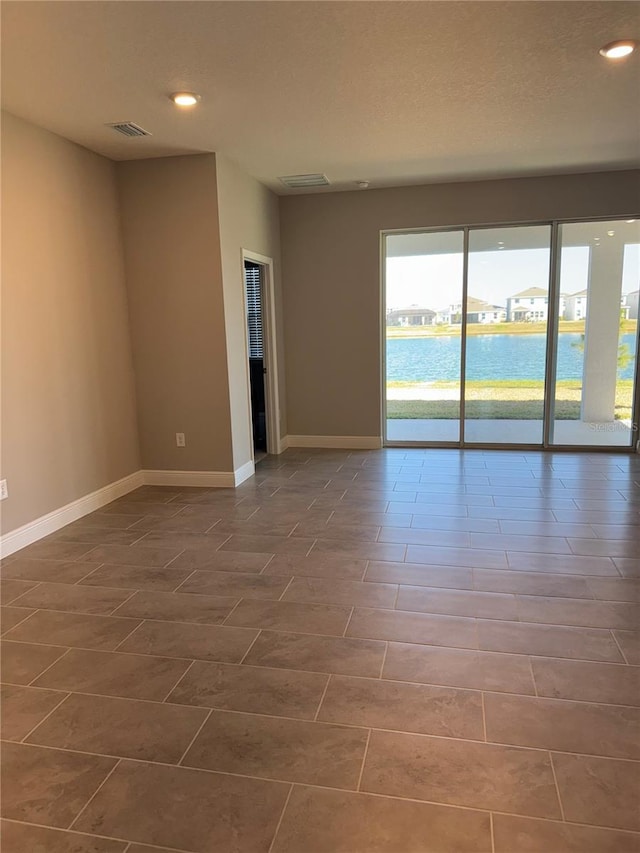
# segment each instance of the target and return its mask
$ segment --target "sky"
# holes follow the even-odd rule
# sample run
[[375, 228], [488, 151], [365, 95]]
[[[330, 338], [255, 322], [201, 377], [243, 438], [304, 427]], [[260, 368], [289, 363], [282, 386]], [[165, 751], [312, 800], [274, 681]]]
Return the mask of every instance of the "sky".
[[[386, 279], [387, 295], [387, 309], [404, 308], [415, 305], [436, 310], [443, 310], [450, 304], [461, 301], [462, 285], [462, 254], [435, 254], [388, 258]], [[485, 300], [491, 304], [506, 306], [506, 298], [530, 287], [548, 288], [549, 272], [549, 249], [506, 250], [470, 253], [469, 260], [468, 289], [469, 296]], [[589, 248], [584, 246], [562, 249], [560, 290], [569, 294], [585, 289], [588, 281]], [[622, 292], [627, 293], [638, 289], [640, 280], [640, 243], [625, 245]]]

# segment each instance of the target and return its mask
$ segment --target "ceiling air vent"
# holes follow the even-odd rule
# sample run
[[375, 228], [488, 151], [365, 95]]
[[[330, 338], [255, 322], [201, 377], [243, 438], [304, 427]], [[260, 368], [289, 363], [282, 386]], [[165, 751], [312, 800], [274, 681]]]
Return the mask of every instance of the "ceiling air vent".
[[134, 137], [151, 136], [150, 132], [145, 130], [133, 122], [120, 122], [116, 123], [111, 123], [107, 125], [117, 132], [128, 137]]
[[307, 174], [279, 177], [279, 180], [286, 186], [290, 188], [306, 188], [324, 186], [329, 186], [330, 182], [325, 174], [316, 173], [318, 174]]

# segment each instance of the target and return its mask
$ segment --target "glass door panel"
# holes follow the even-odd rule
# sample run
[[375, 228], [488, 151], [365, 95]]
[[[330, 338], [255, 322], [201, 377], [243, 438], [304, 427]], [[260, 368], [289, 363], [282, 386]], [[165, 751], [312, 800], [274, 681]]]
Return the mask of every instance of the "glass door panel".
[[457, 231], [390, 234], [385, 236], [385, 374], [386, 440], [390, 442], [435, 443], [459, 442], [460, 438], [461, 362], [461, 325], [462, 321], [464, 232]]
[[554, 404], [551, 441], [555, 445], [630, 447], [634, 440], [633, 419], [634, 381], [637, 357], [638, 296], [640, 276], [640, 222], [619, 221], [570, 223], [559, 226], [559, 295]]
[[514, 444], [543, 444], [544, 430], [545, 371], [547, 343], [551, 227], [545, 225], [469, 230], [468, 281], [466, 308], [466, 352], [465, 365], [464, 440], [468, 443]]

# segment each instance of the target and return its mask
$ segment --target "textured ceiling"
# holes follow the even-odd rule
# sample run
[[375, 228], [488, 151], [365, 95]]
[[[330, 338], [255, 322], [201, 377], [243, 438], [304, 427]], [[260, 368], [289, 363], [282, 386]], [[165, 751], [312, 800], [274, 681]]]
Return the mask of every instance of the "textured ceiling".
[[[626, 168], [639, 165], [640, 54], [614, 64], [598, 56], [598, 47], [617, 38], [640, 37], [640, 4], [636, 2], [519, 2], [189, 2], [16, 2], [5, 0], [2, 4], [2, 90], [4, 108], [115, 160], [220, 150], [279, 193], [292, 193], [277, 182], [279, 175], [324, 171], [337, 189], [354, 189], [354, 180], [369, 179], [373, 187], [463, 179]], [[135, 121], [154, 135], [143, 139], [125, 139], [103, 125], [122, 120]], [[165, 95], [182, 88], [200, 93], [202, 103], [190, 111], [178, 110]]]

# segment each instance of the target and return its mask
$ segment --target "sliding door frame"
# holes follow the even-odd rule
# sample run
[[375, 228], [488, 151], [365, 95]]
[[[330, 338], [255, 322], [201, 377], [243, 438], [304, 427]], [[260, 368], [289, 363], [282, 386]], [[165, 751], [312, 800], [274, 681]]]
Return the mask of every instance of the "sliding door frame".
[[[488, 223], [438, 227], [387, 229], [380, 232], [381, 397], [381, 431], [383, 446], [396, 447], [454, 448], [467, 449], [547, 450], [563, 452], [601, 452], [626, 454], [640, 452], [640, 321], [639, 317], [636, 330], [635, 368], [632, 407], [632, 428], [633, 440], [629, 446], [577, 445], [552, 444], [555, 411], [557, 354], [559, 323], [560, 273], [561, 252], [560, 241], [560, 227], [564, 224], [613, 221], [621, 219], [640, 218], [640, 214], [631, 213], [597, 217]], [[550, 240], [549, 280], [544, 387], [543, 438], [539, 444], [469, 443], [465, 442], [465, 425], [467, 314], [466, 308], [468, 291], [469, 244], [470, 231], [527, 226], [550, 226]], [[386, 385], [387, 381], [386, 336], [386, 269], [387, 265], [386, 238], [393, 235], [410, 234], [463, 232], [463, 267], [462, 300], [463, 309], [461, 321], [459, 441], [390, 441], [387, 436], [387, 402]]]
[[556, 380], [557, 354], [559, 329], [560, 273], [559, 227], [558, 220], [551, 222], [549, 277], [547, 312], [547, 329], [543, 424], [543, 445], [545, 449], [550, 447], [555, 419]]

